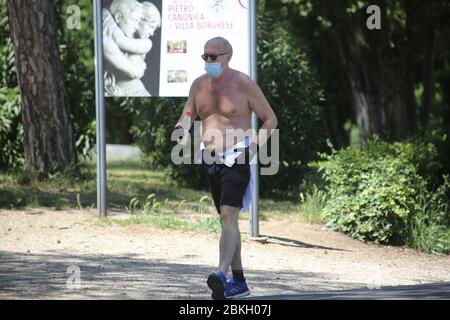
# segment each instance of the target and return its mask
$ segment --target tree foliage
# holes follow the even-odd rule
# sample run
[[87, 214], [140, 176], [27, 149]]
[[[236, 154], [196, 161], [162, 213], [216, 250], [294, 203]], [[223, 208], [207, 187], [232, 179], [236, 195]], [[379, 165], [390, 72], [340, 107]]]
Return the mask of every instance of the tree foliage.
[[[380, 136], [401, 139], [420, 130], [432, 129], [445, 125], [448, 131], [449, 98], [449, 43], [450, 29], [447, 18], [450, 13], [450, 5], [449, 1], [387, 0], [364, 1], [360, 0], [337, 1], [319, 0], [286, 0], [281, 2], [269, 1], [270, 9], [277, 11], [280, 17], [289, 21], [292, 27], [292, 34], [304, 42], [309, 51], [313, 64], [318, 68], [320, 77], [325, 88], [327, 103], [327, 127], [334, 145], [343, 147], [348, 142], [343, 125], [346, 119], [350, 119], [358, 125], [362, 142], [374, 133]], [[366, 26], [366, 21], [369, 17], [366, 11], [369, 5], [378, 5], [381, 10], [381, 30], [369, 30]], [[439, 122], [444, 116], [447, 120], [445, 124]]]
[[60, 57], [63, 65], [64, 81], [68, 97], [68, 102], [74, 130], [76, 149], [79, 156], [84, 157], [89, 156], [95, 144], [95, 81], [94, 58], [94, 35], [93, 12], [92, 1], [88, 0], [77, 1], [76, 5], [80, 8], [80, 23], [79, 28], [71, 29], [68, 25], [67, 20], [70, 15], [69, 7], [74, 4], [73, 1], [65, 0], [55, 0], [55, 7], [57, 14], [58, 43], [60, 44]]
[[304, 178], [308, 170], [307, 163], [317, 159], [317, 153], [327, 150], [326, 138], [327, 137], [322, 120], [324, 116], [324, 93], [315, 73], [303, 48], [289, 32], [289, 26], [283, 21], [266, 9], [265, 3], [261, 2], [259, 7], [257, 28], [258, 32], [258, 81], [277, 116], [279, 122], [278, 127], [280, 134], [279, 148], [280, 152], [280, 170], [276, 176], [261, 176], [261, 188], [265, 193], [273, 191], [286, 194], [286, 190], [294, 190]]
[[10, 37], [9, 24], [6, 11], [6, 0], [0, 0], [0, 168], [12, 168], [20, 166], [24, 160], [22, 143], [23, 135], [21, 120], [21, 113], [19, 89], [17, 81], [14, 57], [14, 53]]
[[[67, 10], [74, 3], [67, 0], [53, 0], [56, 15], [57, 33], [57, 41], [59, 45], [60, 58], [63, 65], [63, 75], [74, 132], [77, 154], [82, 157], [88, 157], [95, 143], [95, 94], [93, 44], [94, 38], [93, 31], [92, 0], [79, 0], [76, 5], [80, 8], [81, 17], [79, 28], [70, 29], [67, 24], [69, 14]], [[20, 96], [17, 79], [14, 53], [11, 42], [9, 24], [6, 6], [6, 0], [0, 0], [0, 138], [0, 168], [12, 169], [21, 166], [24, 162], [23, 139], [23, 131], [21, 115]]]

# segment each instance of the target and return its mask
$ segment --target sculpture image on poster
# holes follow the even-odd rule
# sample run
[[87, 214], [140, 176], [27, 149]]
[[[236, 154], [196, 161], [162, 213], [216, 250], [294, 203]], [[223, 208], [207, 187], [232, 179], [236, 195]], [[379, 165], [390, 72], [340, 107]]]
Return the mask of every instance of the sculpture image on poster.
[[[161, 10], [155, 5], [155, 1], [119, 0], [103, 1], [103, 42], [104, 66], [105, 96], [114, 97], [147, 97], [152, 95], [151, 91], [158, 93], [159, 65], [159, 55], [150, 66], [148, 57], [152, 49], [159, 52], [159, 48], [155, 48], [152, 38], [161, 26]], [[151, 81], [153, 77], [157, 81]]]

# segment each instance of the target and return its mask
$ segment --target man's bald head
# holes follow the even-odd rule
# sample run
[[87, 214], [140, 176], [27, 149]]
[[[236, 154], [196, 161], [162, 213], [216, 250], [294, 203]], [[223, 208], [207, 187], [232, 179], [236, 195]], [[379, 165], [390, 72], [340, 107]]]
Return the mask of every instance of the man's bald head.
[[206, 42], [205, 47], [208, 45], [218, 45], [216, 44], [222, 45], [224, 50], [229, 54], [230, 58], [232, 57], [233, 53], [233, 49], [231, 45], [228, 40], [222, 37], [216, 37], [211, 39]]

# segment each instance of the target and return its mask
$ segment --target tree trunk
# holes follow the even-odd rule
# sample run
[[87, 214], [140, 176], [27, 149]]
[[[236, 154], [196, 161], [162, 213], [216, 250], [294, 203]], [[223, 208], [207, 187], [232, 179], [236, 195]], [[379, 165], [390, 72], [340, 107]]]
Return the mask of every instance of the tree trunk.
[[421, 127], [425, 129], [427, 126], [430, 112], [433, 102], [433, 97], [434, 93], [433, 86], [433, 75], [435, 56], [435, 44], [436, 30], [432, 24], [428, 29], [426, 42], [425, 47], [425, 58], [423, 68], [423, 87], [424, 89], [422, 99], [422, 103], [420, 113], [420, 119]]
[[63, 80], [62, 68], [57, 49], [55, 23], [52, 4], [50, 0], [8, 0], [7, 4], [15, 56], [23, 110], [22, 117], [24, 132], [24, 148], [28, 169], [45, 174], [55, 170], [60, 171], [76, 161], [73, 131], [68, 110]]
[[351, 62], [351, 60], [348, 45], [342, 35], [337, 35], [339, 50], [339, 56], [347, 77], [352, 97], [352, 102], [355, 112], [356, 121], [359, 131], [360, 142], [364, 144], [372, 133], [368, 102], [364, 91], [362, 90], [359, 79], [358, 80], [353, 65], [357, 62]]
[[411, 1], [405, 1], [406, 21], [406, 35], [407, 39], [406, 48], [406, 56], [403, 69], [404, 73], [403, 97], [406, 110], [406, 119], [408, 126], [408, 133], [415, 133], [417, 130], [417, 105], [415, 97], [415, 81], [414, 77], [416, 65], [415, 59], [416, 25], [417, 21], [415, 9]]

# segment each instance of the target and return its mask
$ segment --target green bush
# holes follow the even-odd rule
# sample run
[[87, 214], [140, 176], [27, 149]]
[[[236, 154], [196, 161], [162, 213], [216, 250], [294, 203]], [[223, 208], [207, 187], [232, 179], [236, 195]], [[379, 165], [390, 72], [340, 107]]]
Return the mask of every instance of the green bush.
[[12, 169], [20, 167], [24, 161], [22, 140], [23, 138], [23, 132], [21, 122], [21, 116], [20, 99], [17, 88], [11, 89], [3, 87], [5, 88], [0, 88], [0, 146], [0, 168], [8, 168]]
[[389, 143], [380, 141], [376, 138], [361, 147], [352, 147], [338, 151], [333, 150], [331, 155], [321, 154], [323, 161], [314, 164], [319, 168], [328, 184], [329, 199], [324, 209], [324, 217], [328, 225], [334, 229], [348, 234], [357, 239], [372, 241], [379, 243], [406, 243], [410, 235], [407, 222], [413, 217], [417, 218], [425, 214], [418, 201], [418, 192], [425, 187], [428, 181], [424, 178], [434, 175], [440, 167], [436, 161], [437, 152], [433, 144], [419, 141], [413, 141]]

